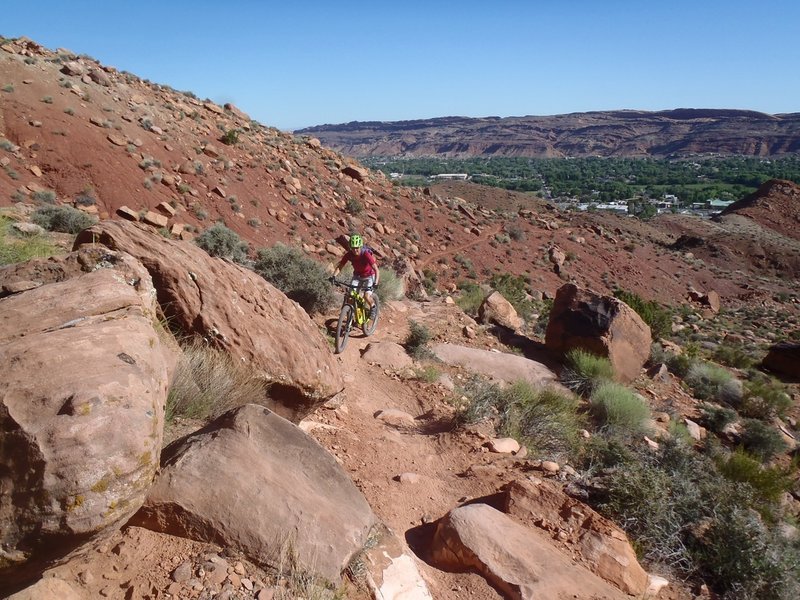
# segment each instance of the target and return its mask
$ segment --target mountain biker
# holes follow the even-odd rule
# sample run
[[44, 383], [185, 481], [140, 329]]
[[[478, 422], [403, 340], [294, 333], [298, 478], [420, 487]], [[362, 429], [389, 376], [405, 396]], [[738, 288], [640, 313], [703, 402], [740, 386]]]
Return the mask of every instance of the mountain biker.
[[370, 318], [375, 319], [377, 309], [372, 294], [372, 289], [378, 285], [380, 277], [379, 271], [374, 254], [371, 250], [364, 246], [363, 238], [359, 234], [354, 234], [349, 237], [349, 245], [350, 249], [342, 258], [334, 270], [331, 280], [333, 280], [347, 262], [351, 263], [354, 271], [351, 285], [357, 285], [365, 290], [365, 298], [370, 308]]

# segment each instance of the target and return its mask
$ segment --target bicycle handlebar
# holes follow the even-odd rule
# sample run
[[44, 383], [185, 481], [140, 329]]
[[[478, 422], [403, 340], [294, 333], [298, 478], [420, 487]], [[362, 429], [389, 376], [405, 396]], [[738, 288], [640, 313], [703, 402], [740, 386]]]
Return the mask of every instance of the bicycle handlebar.
[[359, 284], [354, 285], [350, 283], [333, 278], [330, 282], [341, 287], [353, 289], [361, 289], [365, 291], [370, 291], [374, 290], [375, 286], [366, 287]]

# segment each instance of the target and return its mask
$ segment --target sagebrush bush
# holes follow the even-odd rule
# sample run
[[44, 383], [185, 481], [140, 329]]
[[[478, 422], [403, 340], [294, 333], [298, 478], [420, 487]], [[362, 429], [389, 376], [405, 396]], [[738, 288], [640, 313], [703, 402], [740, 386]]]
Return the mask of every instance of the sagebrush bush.
[[746, 382], [744, 394], [739, 410], [743, 416], [759, 419], [767, 421], [776, 417], [782, 417], [792, 405], [791, 399], [782, 383], [765, 375], [759, 378]]
[[683, 381], [692, 389], [694, 396], [701, 400], [717, 400], [735, 406], [740, 402], [742, 393], [740, 384], [727, 369], [707, 362], [699, 361], [691, 365]]
[[646, 421], [650, 416], [649, 407], [634, 392], [622, 385], [611, 381], [605, 381], [596, 387], [590, 396], [590, 407], [592, 414], [598, 418], [603, 426], [624, 432], [637, 433], [644, 431]]
[[509, 274], [495, 274], [490, 280], [490, 284], [492, 288], [500, 293], [514, 308], [519, 315], [525, 320], [529, 320], [533, 311], [533, 304], [526, 291], [526, 279], [522, 276], [517, 276]]
[[770, 528], [751, 508], [755, 498], [753, 489], [747, 482], [731, 481], [721, 475], [710, 458], [692, 451], [690, 447], [665, 441], [658, 452], [643, 452], [610, 475], [604, 482], [608, 490], [606, 500], [597, 506], [605, 514], [621, 524], [631, 538], [646, 566], [654, 565], [685, 577], [700, 576], [718, 592], [731, 600], [743, 598], [785, 600], [796, 597], [800, 561], [797, 545], [780, 538], [777, 527]]
[[581, 438], [580, 433], [584, 423], [578, 412], [578, 402], [576, 398], [552, 388], [535, 388], [526, 382], [517, 382], [503, 391], [504, 419], [501, 432], [518, 440], [540, 457], [558, 460], [563, 456], [574, 455], [580, 445]]
[[35, 211], [32, 217], [33, 222], [50, 231], [65, 233], [76, 234], [95, 223], [96, 219], [85, 213], [69, 206], [43, 206]]
[[496, 419], [496, 427], [499, 434], [516, 439], [539, 456], [557, 460], [563, 457], [576, 454], [581, 442], [580, 431], [585, 422], [578, 411], [578, 400], [574, 397], [552, 388], [537, 388], [522, 380], [506, 387], [476, 379], [470, 381], [461, 392], [467, 401], [458, 407], [458, 421], [466, 423], [473, 423], [488, 419]]
[[428, 328], [414, 320], [409, 320], [409, 333], [404, 342], [404, 346], [407, 352], [412, 356], [416, 358], [423, 358], [430, 355], [430, 351], [428, 348], [428, 344], [432, 338], [432, 334]]
[[211, 256], [229, 259], [242, 265], [247, 262], [248, 247], [247, 243], [242, 240], [239, 235], [227, 227], [221, 222], [217, 222], [211, 227], [203, 232], [195, 238], [195, 243], [204, 250]]
[[756, 361], [741, 345], [726, 343], [722, 343], [714, 350], [713, 355], [714, 360], [724, 365], [735, 368], [746, 369], [752, 367]]
[[166, 420], [171, 422], [176, 416], [207, 420], [215, 417], [230, 409], [244, 404], [253, 403], [264, 405], [267, 398], [267, 384], [247, 367], [222, 350], [212, 348], [199, 339], [184, 344], [183, 348], [169, 392], [166, 407]]
[[748, 454], [740, 449], [726, 457], [717, 461], [717, 465], [721, 474], [731, 481], [748, 484], [765, 504], [779, 502], [783, 493], [791, 489], [793, 482], [791, 475], [791, 469], [783, 469], [779, 467], [767, 467], [762, 465], [759, 459]]
[[786, 448], [786, 444], [778, 431], [771, 426], [757, 419], [744, 419], [742, 422], [743, 431], [741, 437], [741, 443], [745, 450], [758, 457], [763, 461], [767, 461], [777, 453], [784, 451]]
[[328, 280], [329, 275], [325, 266], [304, 254], [301, 250], [277, 243], [274, 247], [259, 249], [254, 266], [255, 271], [265, 279], [303, 307], [308, 314], [323, 313], [333, 304], [335, 299], [333, 289]]
[[658, 302], [645, 300], [636, 293], [622, 290], [615, 290], [614, 296], [626, 304], [635, 311], [650, 328], [654, 339], [666, 337], [671, 333], [672, 315], [671, 310], [663, 307]]
[[715, 433], [720, 433], [728, 425], [733, 422], [739, 417], [735, 410], [726, 407], [708, 404], [703, 404], [701, 407], [702, 411], [701, 422], [704, 427]]
[[405, 291], [404, 282], [391, 268], [380, 267], [380, 281], [376, 288], [376, 292], [380, 300], [390, 301], [395, 300], [399, 300], [405, 296]]
[[560, 376], [562, 383], [571, 390], [581, 395], [590, 395], [594, 389], [604, 382], [614, 380], [614, 370], [609, 358], [598, 356], [582, 349], [575, 349], [569, 350], [566, 356], [566, 365]]
[[486, 297], [486, 293], [480, 285], [474, 282], [466, 281], [458, 282], [459, 293], [455, 300], [456, 303], [463, 312], [470, 315], [476, 316], [481, 305]]

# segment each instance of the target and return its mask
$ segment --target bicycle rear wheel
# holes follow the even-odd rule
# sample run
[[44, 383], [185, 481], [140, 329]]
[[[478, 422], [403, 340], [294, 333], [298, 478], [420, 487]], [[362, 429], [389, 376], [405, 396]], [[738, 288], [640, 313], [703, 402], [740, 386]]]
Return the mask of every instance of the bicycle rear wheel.
[[375, 309], [375, 317], [371, 319], [369, 311], [367, 308], [367, 319], [362, 326], [362, 330], [365, 336], [369, 336], [373, 334], [377, 326], [380, 311], [380, 307], [379, 302], [377, 295], [373, 293], [372, 297], [374, 301]]
[[338, 320], [335, 336], [335, 351], [337, 354], [343, 351], [347, 344], [354, 315], [352, 305], [346, 304], [342, 306]]

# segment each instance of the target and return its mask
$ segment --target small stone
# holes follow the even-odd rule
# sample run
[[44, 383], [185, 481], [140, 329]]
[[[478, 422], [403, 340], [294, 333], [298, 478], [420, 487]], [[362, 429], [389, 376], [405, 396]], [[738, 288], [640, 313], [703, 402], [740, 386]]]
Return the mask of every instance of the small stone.
[[556, 473], [560, 470], [560, 466], [556, 462], [550, 461], [542, 461], [541, 465], [541, 469], [547, 472], [552, 473]]
[[519, 452], [521, 448], [519, 443], [512, 438], [497, 438], [489, 440], [487, 445], [490, 451], [496, 453], [504, 453], [511, 454]]
[[245, 588], [246, 590], [251, 591], [253, 590], [254, 586], [253, 582], [250, 579], [246, 578], [242, 578], [241, 582], [241, 586]]
[[406, 484], [416, 484], [420, 482], [421, 478], [418, 474], [414, 473], [407, 472], [401, 474], [397, 476], [397, 480], [401, 483]]
[[172, 572], [171, 576], [174, 582], [180, 583], [188, 581], [192, 575], [192, 565], [190, 561], [186, 561], [180, 565]]

